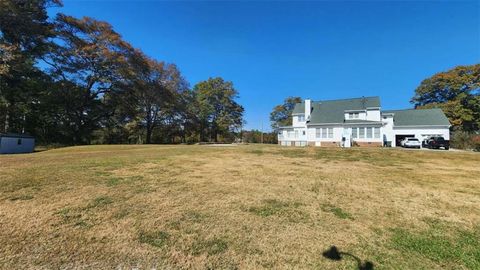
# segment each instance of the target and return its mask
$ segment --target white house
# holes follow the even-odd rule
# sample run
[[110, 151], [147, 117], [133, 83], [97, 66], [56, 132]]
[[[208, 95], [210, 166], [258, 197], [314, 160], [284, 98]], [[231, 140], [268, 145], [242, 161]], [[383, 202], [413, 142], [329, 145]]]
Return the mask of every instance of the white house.
[[354, 145], [363, 146], [397, 146], [404, 137], [415, 137], [421, 140], [430, 136], [443, 136], [446, 140], [450, 139], [449, 133], [450, 123], [444, 114], [440, 109], [408, 110], [398, 110], [382, 111], [379, 97], [361, 97], [361, 98], [321, 101], [312, 101], [308, 99], [295, 105], [292, 115], [292, 125], [280, 127], [278, 137], [279, 144], [285, 146], [338, 146], [349, 147]]
[[34, 151], [35, 141], [34, 137], [28, 135], [22, 134], [14, 134], [10, 133], [6, 134], [0, 134], [0, 154], [24, 153], [29, 153]]

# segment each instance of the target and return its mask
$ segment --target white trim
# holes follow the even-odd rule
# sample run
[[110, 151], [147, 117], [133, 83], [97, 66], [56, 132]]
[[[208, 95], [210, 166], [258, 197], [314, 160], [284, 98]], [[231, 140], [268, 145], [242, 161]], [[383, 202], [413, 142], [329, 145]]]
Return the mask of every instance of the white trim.
[[452, 126], [450, 125], [402, 125], [404, 126], [395, 125], [395, 124], [394, 122], [393, 128], [403, 128], [418, 127], [416, 128], [421, 127], [442, 127], [449, 128]]
[[331, 125], [340, 125], [340, 126], [344, 124], [342, 123], [310, 123], [306, 125], [309, 126], [321, 126], [328, 125], [326, 126]]
[[344, 112], [366, 112], [366, 109], [356, 109], [354, 110], [344, 110]]
[[355, 126], [359, 125], [376, 126], [382, 126], [383, 124], [382, 122], [372, 121], [371, 123], [369, 122], [365, 122], [349, 123], [344, 123], [343, 127], [344, 126]]

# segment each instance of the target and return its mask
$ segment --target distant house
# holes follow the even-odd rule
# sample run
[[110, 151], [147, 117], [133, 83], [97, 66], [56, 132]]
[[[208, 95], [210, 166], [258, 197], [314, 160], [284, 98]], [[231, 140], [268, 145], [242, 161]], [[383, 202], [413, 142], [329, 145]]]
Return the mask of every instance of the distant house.
[[34, 151], [35, 143], [35, 139], [31, 136], [23, 134], [16, 134], [10, 133], [4, 134], [0, 133], [0, 154], [24, 153], [29, 153]]
[[339, 146], [350, 147], [354, 145], [363, 146], [399, 146], [401, 140], [407, 137], [414, 137], [420, 140], [432, 136], [443, 136], [446, 140], [450, 139], [450, 123], [441, 109], [407, 110], [392, 110], [382, 111], [379, 97], [362, 97], [349, 99], [318, 101], [312, 101], [308, 99], [295, 105], [292, 115], [292, 125], [280, 127], [278, 138], [279, 144], [285, 146]]

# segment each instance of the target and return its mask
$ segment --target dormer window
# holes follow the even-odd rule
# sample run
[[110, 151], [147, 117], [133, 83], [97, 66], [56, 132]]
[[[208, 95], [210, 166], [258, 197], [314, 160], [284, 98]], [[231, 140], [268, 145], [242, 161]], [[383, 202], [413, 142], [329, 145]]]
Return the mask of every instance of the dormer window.
[[349, 113], [349, 119], [358, 119], [359, 117], [359, 113]]

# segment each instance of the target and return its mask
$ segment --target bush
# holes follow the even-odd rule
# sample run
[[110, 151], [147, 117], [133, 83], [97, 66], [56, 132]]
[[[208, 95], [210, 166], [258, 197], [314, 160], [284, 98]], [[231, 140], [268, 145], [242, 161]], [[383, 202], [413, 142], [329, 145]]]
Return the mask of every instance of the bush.
[[472, 135], [472, 141], [471, 139], [473, 146], [473, 150], [478, 151], [480, 152], [480, 135], [474, 135], [473, 137]]
[[472, 149], [473, 147], [473, 138], [472, 134], [464, 131], [459, 130], [454, 132], [452, 138], [451, 142], [451, 146], [454, 148], [461, 149]]

